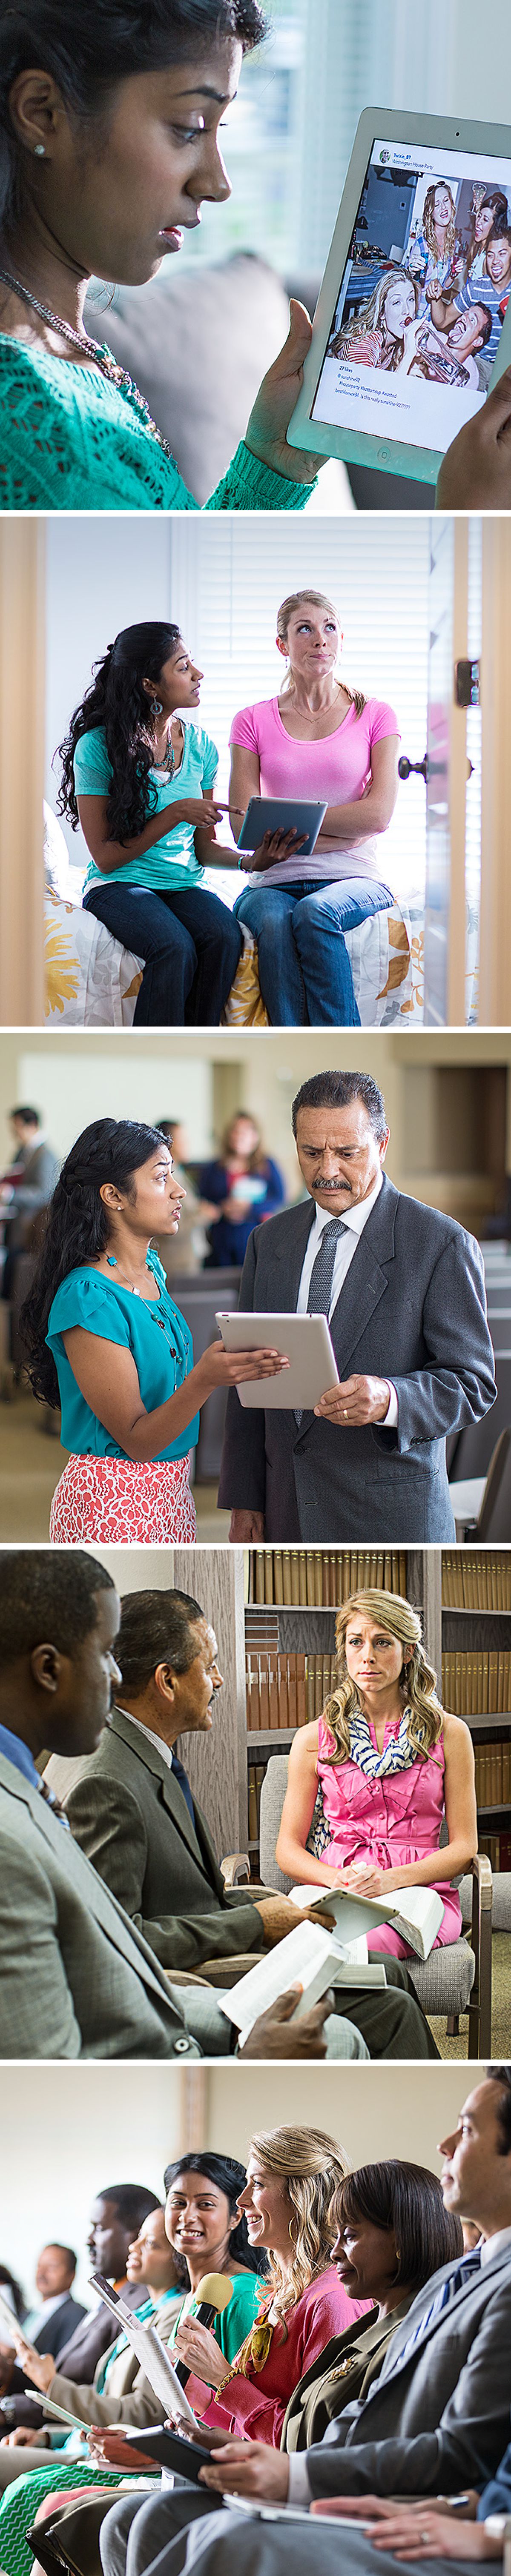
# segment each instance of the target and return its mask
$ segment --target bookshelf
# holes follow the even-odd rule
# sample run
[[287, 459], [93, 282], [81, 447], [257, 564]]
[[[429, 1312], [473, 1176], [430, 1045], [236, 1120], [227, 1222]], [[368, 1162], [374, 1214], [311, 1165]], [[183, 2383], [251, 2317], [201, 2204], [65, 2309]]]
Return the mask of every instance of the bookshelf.
[[447, 1707], [465, 1718], [472, 1734], [475, 1757], [480, 1850], [487, 1853], [494, 1873], [511, 1870], [511, 1551], [460, 1549], [442, 1555], [442, 1659], [443, 1693]]
[[249, 1550], [245, 1629], [245, 1656], [247, 1713], [248, 1849], [252, 1876], [257, 1876], [259, 1861], [259, 1804], [263, 1778], [271, 1754], [289, 1752], [295, 1728], [318, 1715], [334, 1683], [335, 1611], [351, 1590], [376, 1588], [403, 1593], [421, 1613], [428, 1652], [438, 1671], [441, 1645], [440, 1551], [411, 1549], [376, 1551], [258, 1548]]

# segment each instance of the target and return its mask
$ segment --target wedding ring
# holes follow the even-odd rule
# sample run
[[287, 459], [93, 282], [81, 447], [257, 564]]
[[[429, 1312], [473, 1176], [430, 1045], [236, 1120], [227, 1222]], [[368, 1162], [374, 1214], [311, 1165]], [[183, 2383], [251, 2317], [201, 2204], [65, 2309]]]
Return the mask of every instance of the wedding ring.
[[348, 1419], [348, 1415], [347, 1408], [343, 1408], [343, 1415], [344, 1419]]
[[420, 2539], [423, 2544], [427, 2544], [429, 2541], [429, 2532], [426, 2530], [421, 2530], [420, 2535]]

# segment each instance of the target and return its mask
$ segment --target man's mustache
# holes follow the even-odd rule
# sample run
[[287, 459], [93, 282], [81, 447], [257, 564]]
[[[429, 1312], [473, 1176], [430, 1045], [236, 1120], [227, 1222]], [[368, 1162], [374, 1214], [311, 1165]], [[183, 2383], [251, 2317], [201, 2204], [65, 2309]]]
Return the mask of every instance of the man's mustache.
[[352, 1186], [348, 1179], [342, 1176], [338, 1176], [335, 1180], [326, 1180], [320, 1175], [315, 1177], [312, 1186], [313, 1190], [317, 1190], [337, 1192], [342, 1189], [352, 1194]]

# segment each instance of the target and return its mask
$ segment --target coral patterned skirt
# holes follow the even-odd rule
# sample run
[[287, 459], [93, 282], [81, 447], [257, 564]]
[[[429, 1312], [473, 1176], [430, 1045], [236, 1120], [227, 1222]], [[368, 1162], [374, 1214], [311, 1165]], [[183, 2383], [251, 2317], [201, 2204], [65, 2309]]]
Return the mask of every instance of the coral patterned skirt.
[[50, 1539], [54, 1544], [69, 1545], [93, 1541], [113, 1544], [193, 1544], [196, 1540], [196, 1514], [189, 1484], [190, 1455], [176, 1461], [136, 1462], [124, 1458], [71, 1455], [55, 1490], [50, 1515]]

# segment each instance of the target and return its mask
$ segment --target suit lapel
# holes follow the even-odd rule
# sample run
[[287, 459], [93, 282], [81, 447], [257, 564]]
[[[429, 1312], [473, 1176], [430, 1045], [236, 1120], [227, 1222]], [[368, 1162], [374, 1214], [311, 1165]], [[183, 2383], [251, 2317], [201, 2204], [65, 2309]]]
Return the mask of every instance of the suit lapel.
[[[481, 2278], [485, 2284], [496, 2275], [500, 2268], [511, 2267], [511, 2247], [504, 2249], [485, 2265], [482, 2273], [473, 2272], [468, 2275], [465, 2283], [461, 2284], [455, 2295], [443, 2311], [432, 2316], [419, 2337], [411, 2355], [410, 2351], [409, 2334], [411, 2311], [405, 2322], [403, 2333], [403, 2349], [393, 2366], [391, 2345], [386, 2358], [388, 2366], [384, 2362], [381, 2379], [387, 2382], [425, 2349], [431, 2336], [436, 2333], [444, 2318], [451, 2321], [472, 2294], [477, 2293]], [[450, 2267], [445, 2267], [443, 2273], [437, 2276], [438, 2289], [442, 2278], [447, 2279]], [[434, 2296], [433, 2283], [426, 2285], [429, 2294]], [[423, 2292], [425, 2316], [427, 2314], [427, 2296]]]
[[[275, 1293], [272, 1286], [272, 1304], [274, 1311], [296, 1312], [298, 1293], [307, 1243], [315, 1218], [315, 1206], [311, 1199], [307, 1200], [287, 1212], [286, 1226], [283, 1230], [280, 1245], [272, 1244], [272, 1282], [275, 1273]], [[281, 1284], [279, 1289], [278, 1275], [279, 1267], [282, 1273]], [[281, 1310], [278, 1303], [279, 1294], [283, 1300]]]
[[0, 1758], [0, 1782], [11, 1795], [29, 1810], [36, 1829], [50, 1848], [54, 1858], [61, 1859], [63, 1869], [76, 1889], [77, 1896], [110, 1942], [156, 1995], [160, 2005], [164, 1999], [163, 1978], [158, 1976], [156, 1959], [152, 1965], [144, 1942], [133, 1935], [131, 1927], [116, 1899], [107, 1889], [71, 1834], [43, 1798], [13, 1766]]
[[218, 1863], [200, 1812], [196, 1809], [195, 1830], [180, 1786], [171, 1767], [144, 1734], [142, 1730], [131, 1721], [127, 1712], [115, 1707], [109, 1722], [113, 1731], [122, 1737], [149, 1771], [158, 1778], [161, 1785], [162, 1803], [172, 1818], [173, 1825], [197, 1865], [198, 1857], [210, 1885], [211, 1871], [218, 1880]]

